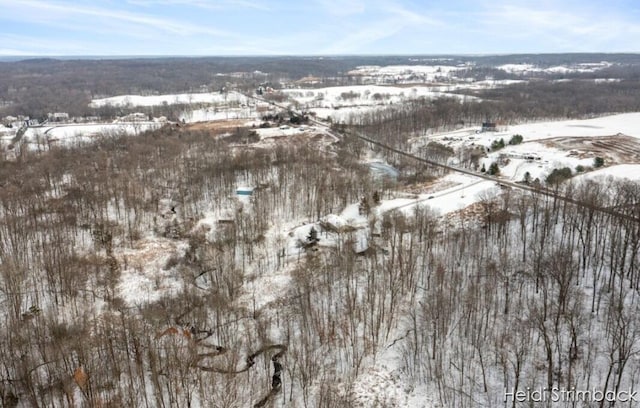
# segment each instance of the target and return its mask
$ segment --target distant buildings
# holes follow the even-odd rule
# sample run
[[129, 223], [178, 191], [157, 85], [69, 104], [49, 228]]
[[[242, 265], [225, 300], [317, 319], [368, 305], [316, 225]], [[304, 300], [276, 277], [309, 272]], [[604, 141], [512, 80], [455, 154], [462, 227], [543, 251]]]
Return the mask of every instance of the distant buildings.
[[516, 159], [525, 160], [529, 162], [537, 161], [541, 161], [542, 159], [537, 153], [525, 152], [526, 153], [506, 152], [501, 152], [499, 155], [499, 160], [505, 162], [509, 159]]
[[57, 112], [53, 113], [48, 113], [48, 121], [51, 122], [68, 122], [69, 120], [69, 114], [65, 112]]
[[6, 127], [12, 128], [17, 126], [17, 128], [21, 126], [23, 121], [20, 121], [19, 118], [12, 116], [7, 116], [2, 119], [2, 124]]
[[11, 116], [7, 116], [3, 118], [1, 123], [6, 127], [11, 128], [17, 128], [40, 125], [38, 119], [31, 119], [27, 116], [19, 115], [17, 117]]
[[149, 116], [144, 113], [138, 112], [134, 113], [132, 113], [125, 116], [120, 117], [116, 120], [119, 122], [142, 122], [149, 121]]

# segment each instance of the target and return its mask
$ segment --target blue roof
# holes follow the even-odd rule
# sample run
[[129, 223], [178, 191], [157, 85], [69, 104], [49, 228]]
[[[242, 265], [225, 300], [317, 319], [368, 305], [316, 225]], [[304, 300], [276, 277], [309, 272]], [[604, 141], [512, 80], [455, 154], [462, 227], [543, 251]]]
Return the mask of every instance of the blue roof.
[[236, 191], [236, 194], [239, 195], [252, 195], [254, 189], [252, 188], [254, 187], [238, 187]]

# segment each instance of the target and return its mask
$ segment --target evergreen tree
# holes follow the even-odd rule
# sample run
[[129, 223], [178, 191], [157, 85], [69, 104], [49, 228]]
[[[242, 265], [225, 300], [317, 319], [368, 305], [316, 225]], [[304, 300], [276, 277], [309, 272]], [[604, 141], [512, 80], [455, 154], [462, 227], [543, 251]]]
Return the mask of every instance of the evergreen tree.
[[600, 157], [595, 157], [594, 160], [594, 167], [597, 168], [604, 166], [605, 163], [604, 158]]
[[375, 205], [379, 205], [381, 201], [380, 193], [378, 191], [374, 191], [372, 198]]
[[523, 136], [518, 134], [515, 135], [514, 134], [510, 140], [509, 140], [508, 144], [511, 145], [517, 145], [523, 142]]
[[307, 239], [308, 243], [312, 244], [312, 245], [317, 243], [320, 239], [319, 237], [318, 239], [318, 233], [316, 229], [312, 226], [307, 237]]

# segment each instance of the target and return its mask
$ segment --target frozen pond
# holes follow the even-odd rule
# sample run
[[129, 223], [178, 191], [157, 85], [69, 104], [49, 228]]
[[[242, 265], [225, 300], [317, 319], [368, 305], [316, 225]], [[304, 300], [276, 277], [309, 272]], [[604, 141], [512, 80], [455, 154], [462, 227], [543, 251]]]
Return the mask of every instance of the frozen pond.
[[390, 165], [383, 162], [369, 162], [368, 165], [376, 176], [387, 176], [394, 179], [397, 179], [400, 173], [397, 169]]

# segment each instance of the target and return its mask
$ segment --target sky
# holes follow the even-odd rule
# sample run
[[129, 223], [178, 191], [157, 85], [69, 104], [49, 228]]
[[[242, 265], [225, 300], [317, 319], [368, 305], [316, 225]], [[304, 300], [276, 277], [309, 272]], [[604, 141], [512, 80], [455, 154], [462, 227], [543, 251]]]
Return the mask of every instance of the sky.
[[131, 56], [156, 55], [179, 56], [254, 55], [331, 55], [386, 54], [404, 55], [593, 52], [640, 52], [640, 0], [300, 0], [296, 1], [266, 0], [0, 0], [0, 56], [99, 56]]

